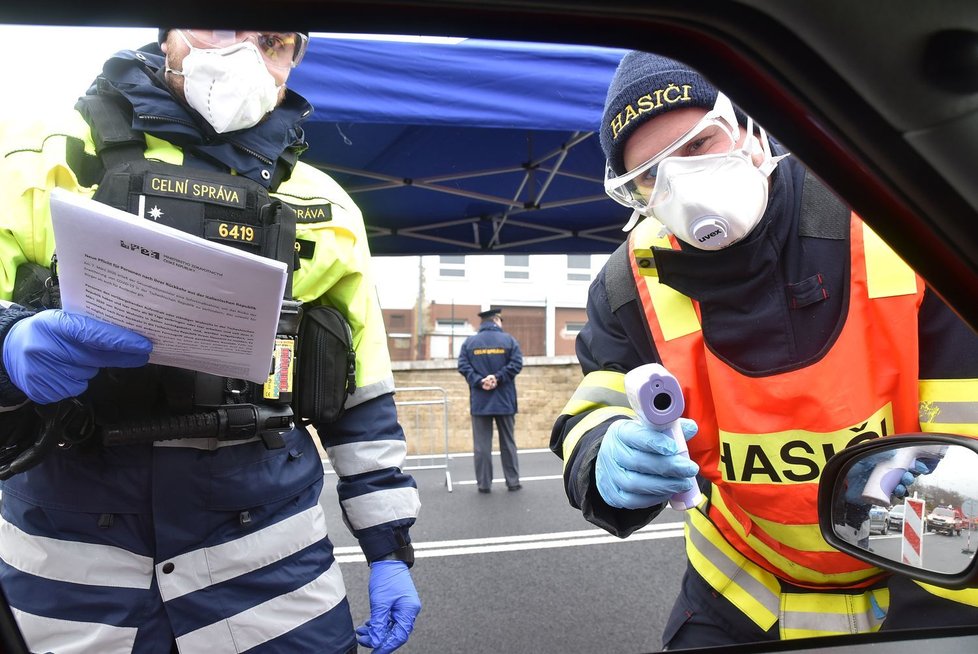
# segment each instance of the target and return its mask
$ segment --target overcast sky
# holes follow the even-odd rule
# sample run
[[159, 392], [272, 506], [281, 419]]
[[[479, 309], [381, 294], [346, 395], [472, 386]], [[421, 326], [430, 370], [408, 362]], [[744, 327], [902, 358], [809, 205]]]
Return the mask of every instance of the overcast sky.
[[[22, 112], [25, 104], [30, 106], [71, 107], [79, 95], [83, 94], [100, 71], [105, 60], [119, 50], [136, 48], [157, 39], [156, 28], [110, 28], [0, 25], [0, 58], [6, 101], [0, 104], [0, 112]], [[402, 40], [445, 40], [455, 41], [459, 39], [434, 39], [406, 36], [402, 37], [381, 37]], [[399, 295], [405, 291], [402, 285], [393, 285], [392, 294]], [[397, 275], [380, 275], [384, 279], [402, 279]], [[378, 267], [398, 264], [378, 261]], [[349, 35], [363, 38], [367, 35]]]
[[[103, 63], [111, 54], [123, 49], [133, 49], [156, 40], [158, 30], [154, 28], [115, 28], [0, 25], [0, 57], [5, 88], [30, 90], [22, 96], [33, 104], [41, 101], [71, 103], [81, 94], [100, 71]], [[350, 35], [359, 38], [381, 38], [393, 40], [458, 41], [461, 39], [405, 36], [372, 36], [360, 34]], [[2, 109], [12, 109], [5, 102]]]
[[44, 102], [56, 107], [59, 102], [70, 107], [78, 96], [82, 94], [101, 69], [104, 61], [118, 50], [138, 47], [156, 39], [157, 30], [149, 28], [103, 28], [0, 25], [0, 57], [6, 102], [2, 103], [7, 110], [14, 109], [10, 105], [12, 98], [21, 98], [32, 105]]

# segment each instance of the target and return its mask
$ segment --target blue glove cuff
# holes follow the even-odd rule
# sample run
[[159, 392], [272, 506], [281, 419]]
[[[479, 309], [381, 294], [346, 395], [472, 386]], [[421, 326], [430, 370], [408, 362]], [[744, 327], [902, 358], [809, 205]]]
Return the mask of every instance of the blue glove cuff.
[[407, 544], [399, 549], [378, 558], [370, 563], [373, 563], [381, 561], [394, 560], [404, 562], [409, 569], [414, 566], [415, 558], [413, 545]]
[[27, 395], [13, 384], [3, 363], [2, 355], [4, 342], [9, 331], [15, 323], [34, 315], [34, 311], [18, 305], [14, 304], [0, 312], [0, 406], [5, 407], [18, 406], [28, 401]]

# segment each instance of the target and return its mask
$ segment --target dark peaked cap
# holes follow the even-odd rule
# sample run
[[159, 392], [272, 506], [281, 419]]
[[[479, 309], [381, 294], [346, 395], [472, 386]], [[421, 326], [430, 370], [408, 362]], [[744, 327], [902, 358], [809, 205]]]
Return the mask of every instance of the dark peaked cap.
[[501, 314], [501, 309], [488, 309], [488, 310], [478, 313], [479, 317], [485, 320]]

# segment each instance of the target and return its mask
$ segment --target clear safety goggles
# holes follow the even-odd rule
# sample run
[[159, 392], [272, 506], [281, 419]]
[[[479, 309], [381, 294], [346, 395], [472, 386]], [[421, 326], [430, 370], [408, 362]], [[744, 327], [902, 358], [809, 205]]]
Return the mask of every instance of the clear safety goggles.
[[248, 40], [252, 41], [262, 55], [267, 64], [282, 69], [293, 68], [298, 65], [305, 53], [308, 43], [308, 36], [299, 32], [270, 32], [219, 30], [181, 29], [180, 31], [190, 36], [195, 47], [214, 48], [224, 48]]
[[[728, 155], [735, 149], [740, 133], [732, 103], [724, 94], [718, 93], [714, 108], [706, 114], [693, 126], [671, 144], [640, 165], [620, 175], [616, 174], [610, 162], [606, 163], [604, 188], [607, 194], [616, 201], [639, 212], [644, 212], [655, 206], [657, 197], [662, 198], [661, 194], [653, 193], [660, 164], [670, 157], [698, 157], [706, 155]], [[705, 166], [722, 161], [723, 157], [712, 156], [701, 160]]]

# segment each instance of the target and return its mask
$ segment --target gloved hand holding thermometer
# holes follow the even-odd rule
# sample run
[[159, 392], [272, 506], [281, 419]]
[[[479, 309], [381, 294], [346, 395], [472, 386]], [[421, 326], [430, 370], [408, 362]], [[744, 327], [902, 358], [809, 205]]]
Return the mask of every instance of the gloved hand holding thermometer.
[[907, 488], [919, 474], [930, 474], [945, 455], [948, 445], [932, 445], [899, 447], [891, 455], [875, 462], [861, 491], [861, 500], [875, 504], [890, 505], [890, 499], [901, 485], [904, 495]]
[[660, 364], [646, 364], [631, 371], [625, 375], [626, 395], [640, 420], [618, 420], [609, 427], [600, 446], [595, 466], [596, 485], [601, 496], [612, 507], [634, 509], [647, 508], [669, 501], [673, 509], [684, 510], [696, 505], [700, 495], [694, 478], [699, 468], [688, 456], [686, 441], [695, 435], [697, 428], [695, 421], [680, 417], [685, 405], [678, 381]]
[[86, 390], [89, 381], [103, 367], [140, 367], [147, 363], [153, 345], [148, 339], [130, 330], [79, 314], [73, 314], [58, 310], [45, 310], [15, 323], [8, 332], [3, 342], [2, 356], [4, 368], [13, 384], [37, 404], [51, 404], [70, 397], [74, 397]]

